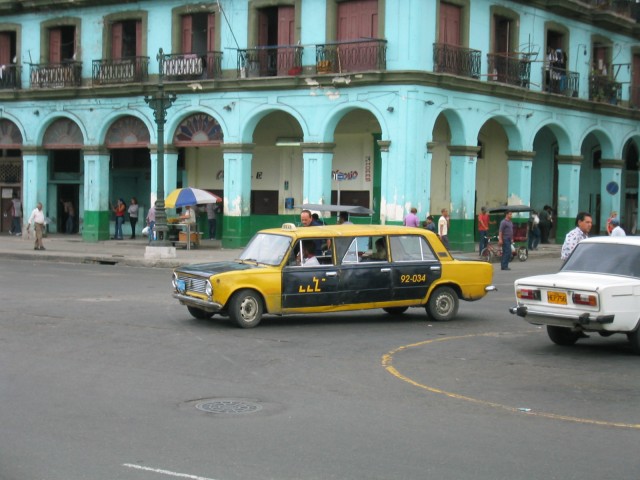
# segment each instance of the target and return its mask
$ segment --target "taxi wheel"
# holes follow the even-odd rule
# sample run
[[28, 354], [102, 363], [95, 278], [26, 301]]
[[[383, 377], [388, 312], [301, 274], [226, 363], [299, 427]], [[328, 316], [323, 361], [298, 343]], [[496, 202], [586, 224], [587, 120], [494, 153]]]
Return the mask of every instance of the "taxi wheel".
[[391, 307], [387, 308], [383, 308], [383, 309], [386, 313], [394, 315], [398, 315], [402, 314], [409, 309], [407, 308], [409, 307]]
[[228, 312], [230, 319], [236, 323], [236, 325], [242, 328], [251, 328], [257, 326], [260, 322], [263, 312], [263, 305], [262, 298], [254, 290], [244, 289], [234, 294], [229, 304]]
[[189, 312], [194, 318], [199, 319], [207, 319], [211, 318], [214, 314], [213, 312], [208, 312], [199, 308], [188, 306], [187, 307], [187, 308]]
[[569, 346], [575, 344], [580, 337], [580, 333], [565, 327], [560, 327], [551, 325], [547, 325], [547, 333], [552, 342], [558, 345]]
[[429, 298], [426, 308], [428, 314], [434, 321], [448, 321], [454, 318], [457, 314], [459, 303], [457, 294], [452, 288], [444, 286], [436, 289]]

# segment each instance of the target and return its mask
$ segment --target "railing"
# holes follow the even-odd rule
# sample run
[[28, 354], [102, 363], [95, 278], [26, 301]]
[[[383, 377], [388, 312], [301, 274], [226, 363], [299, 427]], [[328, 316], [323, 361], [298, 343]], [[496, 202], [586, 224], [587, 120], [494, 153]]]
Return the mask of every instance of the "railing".
[[488, 62], [488, 80], [522, 87], [529, 88], [530, 78], [531, 63], [528, 57], [522, 58], [517, 54], [509, 54], [504, 53], [500, 54], [487, 54]]
[[161, 67], [161, 72], [168, 81], [220, 78], [222, 69], [221, 66], [223, 53], [218, 51], [211, 51], [203, 55], [193, 54], [165, 54]]
[[302, 55], [303, 47], [299, 46], [262, 46], [246, 49], [241, 49], [237, 51], [237, 73], [239, 78], [299, 75], [302, 71]]
[[447, 44], [435, 43], [433, 53], [434, 72], [445, 73], [474, 78], [480, 78], [481, 55], [480, 51]]
[[637, 8], [635, 0], [581, 0], [581, 2], [599, 10], [614, 13], [625, 17], [632, 18]]
[[8, 65], [0, 65], [0, 89], [14, 89], [21, 88], [21, 65], [10, 64]]
[[572, 97], [577, 97], [579, 89], [579, 73], [560, 68], [550, 66], [549, 62], [545, 62], [543, 69], [543, 91], [550, 93], [560, 94]]
[[148, 73], [149, 57], [138, 56], [118, 59], [108, 59], [94, 60], [92, 63], [92, 82], [97, 85], [120, 84], [139, 82], [145, 82], [148, 78]]
[[618, 105], [621, 100], [621, 95], [622, 87], [621, 83], [615, 81], [605, 75], [591, 75], [589, 78], [589, 99], [592, 101], [604, 103], [608, 103], [612, 105]]
[[82, 62], [70, 61], [66, 62], [54, 64], [30, 64], [30, 84], [32, 88], [76, 87], [81, 86]]
[[316, 45], [316, 73], [320, 74], [333, 73], [358, 72], [374, 70], [375, 71], [386, 70], [386, 55], [387, 41], [383, 39], [364, 39], [358, 40], [335, 42], [324, 44]]

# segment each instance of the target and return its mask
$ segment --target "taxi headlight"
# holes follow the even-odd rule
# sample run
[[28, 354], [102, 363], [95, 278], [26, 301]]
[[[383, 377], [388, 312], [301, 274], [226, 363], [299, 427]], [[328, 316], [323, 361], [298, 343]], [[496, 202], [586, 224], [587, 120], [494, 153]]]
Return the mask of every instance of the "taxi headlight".
[[207, 279], [205, 290], [206, 295], [209, 297], [211, 297], [213, 293], [213, 288], [210, 281], [208, 280]]

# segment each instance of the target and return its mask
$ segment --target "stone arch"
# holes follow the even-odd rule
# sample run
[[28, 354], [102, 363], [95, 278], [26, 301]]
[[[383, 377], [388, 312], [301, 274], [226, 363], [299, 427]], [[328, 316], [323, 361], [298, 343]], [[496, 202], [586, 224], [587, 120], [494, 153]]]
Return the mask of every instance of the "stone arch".
[[288, 114], [295, 119], [302, 131], [303, 139], [307, 140], [309, 130], [304, 118], [297, 110], [285, 107], [274, 108], [273, 106], [264, 106], [255, 110], [245, 121], [241, 127], [240, 132], [240, 143], [252, 143], [255, 129], [259, 122], [265, 117], [271, 113], [278, 112], [282, 112]]
[[129, 115], [116, 119], [109, 127], [105, 135], [105, 146], [110, 149], [123, 148], [148, 148], [150, 143], [150, 134], [146, 125], [139, 118]]
[[224, 140], [224, 135], [220, 123], [213, 117], [205, 113], [194, 113], [182, 119], [174, 131], [173, 140], [173, 145], [178, 147], [219, 146]]
[[81, 149], [84, 144], [84, 136], [78, 124], [70, 118], [58, 118], [48, 125], [44, 133], [42, 144], [46, 149]]
[[7, 149], [18, 149], [22, 148], [23, 142], [23, 136], [19, 129], [17, 124], [10, 120], [4, 119], [0, 119], [0, 148]]

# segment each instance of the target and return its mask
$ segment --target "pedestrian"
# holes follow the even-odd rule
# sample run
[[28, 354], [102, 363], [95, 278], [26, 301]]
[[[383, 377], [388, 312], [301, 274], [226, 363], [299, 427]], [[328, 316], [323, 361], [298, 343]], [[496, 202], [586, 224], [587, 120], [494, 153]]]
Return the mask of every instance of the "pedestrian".
[[433, 232], [433, 233], [437, 233], [437, 229], [434, 221], [434, 217], [431, 215], [426, 216], [426, 220], [423, 225], [425, 229], [426, 229]]
[[132, 197], [131, 202], [128, 208], [128, 211], [131, 229], [131, 239], [136, 239], [136, 225], [138, 220], [139, 206], [136, 197]]
[[[310, 210], [305, 209], [301, 212], [300, 216], [300, 220], [303, 227], [318, 226], [323, 225], [318, 221], [314, 219]], [[314, 240], [315, 244], [315, 255], [322, 255], [324, 242], [319, 239], [318, 240]], [[330, 248], [330, 241], [327, 245], [327, 248]]]
[[111, 207], [115, 214], [115, 225], [114, 240], [123, 240], [123, 233], [122, 228], [124, 221], [125, 213], [127, 209], [123, 198], [119, 198], [115, 207]]
[[485, 207], [481, 207], [481, 212], [478, 216], [478, 222], [479, 244], [479, 255], [487, 246], [488, 242], [487, 238], [489, 229], [489, 215]]
[[404, 226], [413, 227], [419, 227], [419, 219], [417, 215], [417, 208], [413, 207], [409, 210], [411, 211], [405, 217], [403, 221]]
[[353, 224], [353, 222], [349, 221], [349, 216], [348, 212], [342, 211], [343, 212], [339, 212], [339, 214], [337, 224], [340, 225], [349, 225]]
[[75, 210], [73, 202], [67, 199], [61, 199], [61, 202], [63, 205], [64, 212], [66, 217], [65, 224], [65, 234], [72, 234], [74, 230], [75, 226]]
[[442, 242], [447, 249], [449, 248], [448, 234], [449, 226], [449, 214], [447, 209], [443, 208], [441, 211], [441, 216], [438, 221], [438, 234]]
[[613, 227], [610, 235], [613, 237], [617, 237], [619, 236], [623, 237], [627, 235], [620, 225], [619, 217], [615, 217], [611, 219], [610, 223], [612, 227]]
[[587, 238], [592, 226], [592, 217], [590, 213], [586, 212], [580, 212], [576, 218], [576, 227], [567, 233], [561, 251], [561, 258], [564, 262], [567, 260], [579, 242]]
[[533, 210], [531, 216], [529, 223], [529, 227], [528, 250], [536, 250], [540, 242], [540, 231], [539, 224], [540, 220], [537, 211]]
[[611, 235], [614, 228], [612, 224], [612, 220], [617, 217], [617, 211], [611, 211], [608, 219], [607, 220], [606, 225], [607, 235]]
[[512, 255], [511, 246], [513, 238], [513, 233], [512, 212], [508, 210], [505, 214], [505, 218], [501, 222], [499, 227], [498, 244], [502, 246], [501, 270], [510, 270], [509, 265]]
[[38, 202], [36, 208], [32, 212], [29, 218], [27, 226], [27, 232], [29, 232], [31, 224], [34, 224], [35, 239], [34, 250], [45, 250], [42, 239], [45, 226], [45, 216], [42, 210], [43, 206], [41, 202]]
[[11, 222], [10, 235], [14, 235], [19, 236], [22, 234], [22, 224], [21, 220], [22, 216], [22, 205], [17, 193], [13, 193], [13, 197], [10, 205], [7, 211], [11, 216]]
[[149, 209], [147, 213], [146, 220], [147, 225], [149, 229], [148, 232], [148, 239], [149, 245], [155, 238], [155, 234], [154, 229], [156, 217], [155, 216], [156, 212], [156, 208], [154, 203]]
[[539, 214], [540, 243], [545, 244], [549, 244], [549, 236], [552, 224], [552, 220], [550, 214], [551, 206], [545, 205]]
[[209, 238], [213, 241], [216, 237], [216, 232], [218, 225], [218, 219], [216, 218], [218, 214], [218, 206], [214, 203], [208, 203], [205, 209], [207, 213], [207, 221], [209, 224]]

